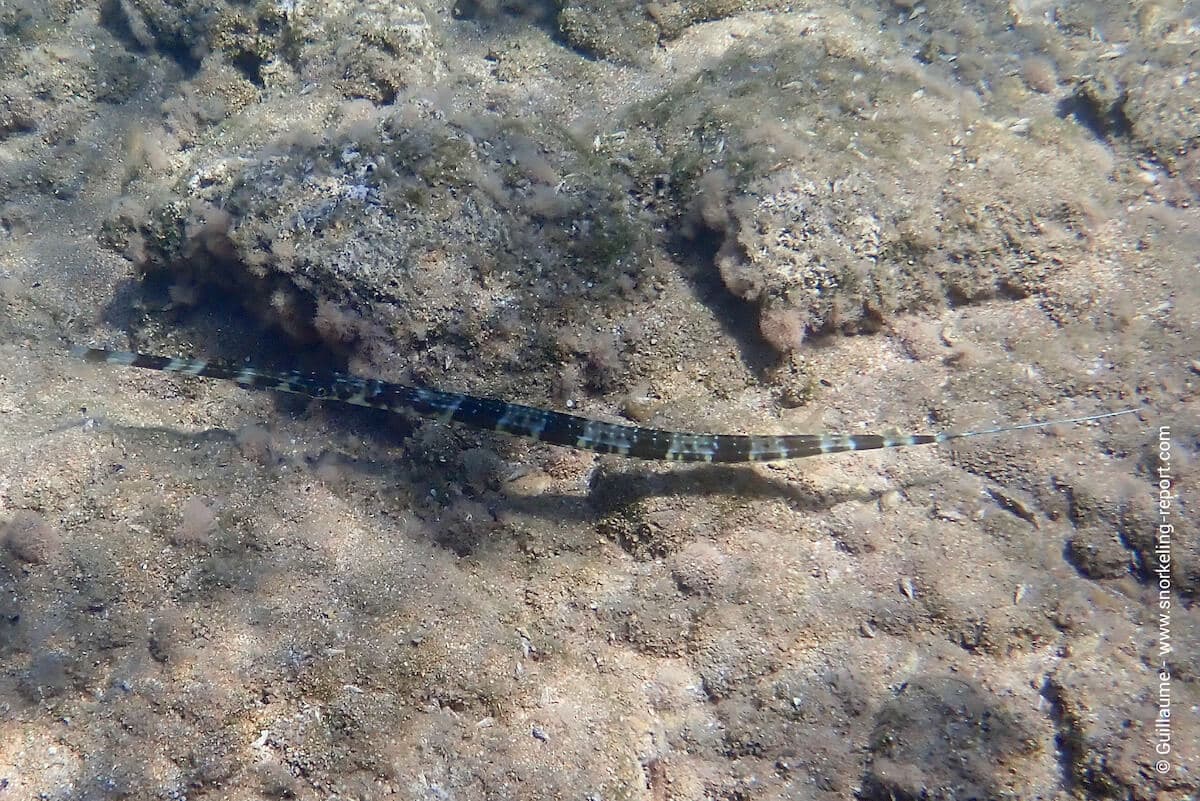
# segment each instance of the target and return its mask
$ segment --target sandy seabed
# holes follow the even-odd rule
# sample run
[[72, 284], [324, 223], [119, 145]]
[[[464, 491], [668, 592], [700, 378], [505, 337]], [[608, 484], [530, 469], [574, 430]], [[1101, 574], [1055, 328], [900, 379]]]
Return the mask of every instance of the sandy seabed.
[[[0, 799], [458, 799], [1186, 799], [1200, 794], [1196, 529], [1200, 142], [1196, 22], [1171, 3], [826, 5], [764, 2], [119, 3], [0, 3]], [[926, 447], [747, 466], [647, 464], [197, 379], [74, 363], [67, 343], [222, 358], [280, 369], [337, 369], [663, 428], [739, 433], [928, 431], [1139, 408], [1138, 415]]]

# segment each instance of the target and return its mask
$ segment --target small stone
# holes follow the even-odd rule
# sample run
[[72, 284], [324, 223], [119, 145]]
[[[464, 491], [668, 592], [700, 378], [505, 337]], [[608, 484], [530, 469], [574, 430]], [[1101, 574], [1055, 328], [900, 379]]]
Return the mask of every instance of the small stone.
[[60, 551], [62, 546], [61, 538], [51, 525], [40, 515], [32, 511], [20, 510], [0, 530], [0, 541], [9, 552], [20, 561], [32, 564], [42, 564], [52, 560]]
[[1033, 500], [1024, 496], [1019, 491], [998, 487], [989, 487], [987, 491], [991, 497], [1005, 509], [1020, 518], [1032, 524], [1035, 528], [1039, 528], [1037, 516], [1033, 506]]
[[895, 509], [900, 505], [901, 495], [897, 490], [888, 490], [879, 497], [878, 503], [881, 511], [887, 511]]

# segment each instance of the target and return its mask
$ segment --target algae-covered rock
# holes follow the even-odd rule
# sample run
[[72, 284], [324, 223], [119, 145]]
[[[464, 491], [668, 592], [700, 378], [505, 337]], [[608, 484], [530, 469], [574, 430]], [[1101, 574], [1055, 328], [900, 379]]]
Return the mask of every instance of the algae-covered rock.
[[363, 100], [333, 111], [330, 129], [322, 133], [285, 132], [236, 159], [223, 158], [202, 167], [150, 213], [117, 213], [107, 235], [125, 248], [133, 241], [145, 270], [169, 274], [181, 299], [193, 295], [186, 287], [216, 286], [233, 293], [256, 318], [279, 327], [299, 342], [322, 342], [336, 352], [388, 363], [397, 351], [425, 352], [428, 360], [404, 361], [408, 369], [444, 371], [448, 359], [471, 365], [471, 372], [516, 375], [559, 362], [565, 352], [588, 354], [596, 382], [609, 382], [620, 356], [574, 334], [560, 340], [547, 323], [572, 317], [620, 296], [643, 266], [652, 229], [626, 197], [611, 166], [592, 158], [588, 144], [552, 124], [531, 126], [463, 115], [448, 120], [440, 109], [414, 96], [402, 106], [379, 108]]
[[[1086, 252], [1091, 229], [1105, 213], [1112, 190], [1080, 155], [1081, 133], [1052, 116], [1012, 123], [989, 118], [974, 96], [898, 64], [849, 29], [823, 36], [754, 41], [738, 47], [685, 86], [680, 85], [640, 107], [640, 135], [627, 141], [631, 160], [667, 174], [693, 236], [715, 235], [714, 265], [729, 292], [759, 307], [765, 332], [779, 330], [779, 321], [798, 314], [809, 332], [873, 330], [901, 310], [1033, 294], [1061, 264]], [[788, 350], [797, 337], [769, 336]]]
[[629, 62], [641, 61], [660, 41], [676, 38], [694, 24], [725, 18], [747, 11], [780, 8], [790, 4], [774, 0], [677, 0], [673, 2], [655, 2], [644, 0], [564, 0], [558, 16], [558, 25], [564, 37], [574, 47], [593, 56]]

